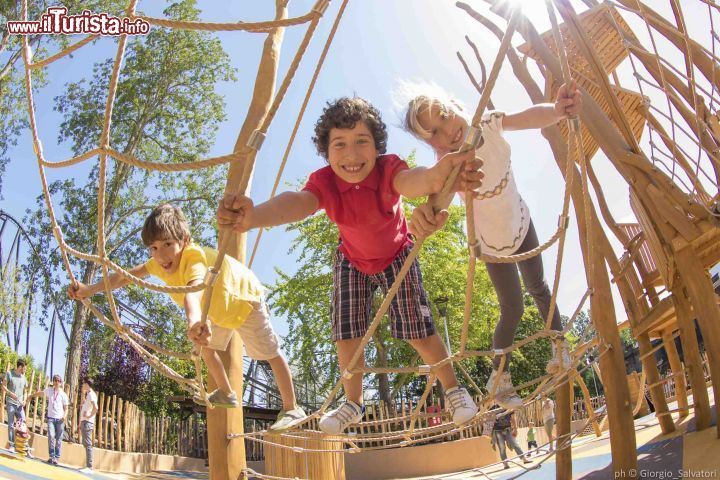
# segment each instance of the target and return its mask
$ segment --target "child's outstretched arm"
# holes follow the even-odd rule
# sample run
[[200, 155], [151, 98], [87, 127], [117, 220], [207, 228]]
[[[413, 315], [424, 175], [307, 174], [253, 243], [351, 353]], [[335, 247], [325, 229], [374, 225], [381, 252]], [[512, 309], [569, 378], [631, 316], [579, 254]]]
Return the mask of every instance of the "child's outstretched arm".
[[537, 104], [523, 111], [505, 115], [503, 119], [503, 129], [508, 131], [530, 129], [544, 128], [555, 124], [565, 118], [576, 115], [579, 111], [581, 104], [581, 94], [574, 81], [569, 84], [563, 84], [559, 89], [555, 103]]
[[[87, 285], [81, 282], [74, 286], [72, 285], [68, 287], [67, 293], [69, 298], [75, 300], [81, 300], [92, 296], [104, 290], [104, 281], [101, 280], [97, 282], [89, 285]], [[113, 290], [124, 286], [132, 282], [117, 273], [111, 273], [109, 277], [111, 287]], [[148, 273], [144, 265], [139, 265], [129, 270], [129, 273], [137, 277], [142, 278], [147, 277]]]
[[393, 185], [396, 191], [404, 196], [412, 198], [441, 192], [443, 185], [455, 166], [462, 165], [461, 170], [451, 190], [452, 192], [463, 191], [475, 192], [480, 188], [484, 174], [481, 169], [482, 161], [476, 158], [473, 149], [465, 152], [456, 152], [447, 154], [431, 167], [417, 167], [398, 172], [393, 181]]
[[239, 194], [233, 194], [227, 195], [220, 201], [217, 213], [218, 224], [220, 228], [231, 228], [237, 232], [242, 233], [254, 228], [277, 226], [302, 220], [313, 214], [319, 208], [318, 199], [313, 193], [305, 191], [285, 192], [259, 205], [254, 205], [252, 200], [247, 196]]

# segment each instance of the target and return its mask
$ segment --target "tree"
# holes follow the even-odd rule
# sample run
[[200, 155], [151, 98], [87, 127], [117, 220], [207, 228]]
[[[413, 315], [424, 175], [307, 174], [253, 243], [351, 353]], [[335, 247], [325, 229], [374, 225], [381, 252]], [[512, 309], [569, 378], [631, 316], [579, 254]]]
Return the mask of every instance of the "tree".
[[[187, 30], [154, 28], [148, 35], [129, 38], [114, 105], [110, 144], [123, 153], [154, 162], [187, 162], [208, 154], [219, 124], [225, 119], [224, 100], [214, 91], [217, 82], [235, 80], [234, 72], [219, 41], [211, 34]], [[207, 226], [213, 225], [214, 209], [222, 187], [225, 168], [216, 168], [169, 174], [151, 172], [119, 162], [109, 162], [104, 210], [107, 250], [111, 258], [121, 265], [130, 266], [145, 261], [147, 254], [138, 237], [142, 222], [148, 210], [161, 201], [173, 200], [182, 206], [190, 223], [193, 239], [208, 244], [216, 232]], [[69, 142], [75, 155], [95, 147], [101, 132], [103, 115], [113, 59], [94, 64], [92, 79], [68, 84], [65, 93], [55, 99], [55, 107], [64, 117], [58, 138], [62, 142]], [[78, 250], [96, 253], [97, 198], [99, 171], [95, 165], [82, 185], [75, 178], [56, 182], [49, 187], [61, 214], [60, 221], [66, 241]], [[77, 303], [71, 311], [63, 311], [64, 319], [73, 316], [66, 377], [73, 387], [78, 384], [84, 333], [90, 317], [88, 310]], [[61, 261], [57, 250], [50, 248], [50, 227], [42, 201], [38, 198], [38, 209], [28, 214], [29, 232], [40, 244], [41, 255], [36, 259], [61, 271]], [[155, 293], [146, 298], [139, 310], [154, 323], [153, 330], [160, 339], [165, 332], [177, 332], [178, 316], [163, 315], [164, 295]], [[178, 20], [198, 20], [199, 13], [193, 0], [181, 0], [165, 9], [165, 17]], [[95, 280], [100, 269], [96, 264], [72, 259], [75, 277], [86, 283]], [[98, 327], [90, 330], [91, 338], [106, 347], [112, 337]], [[62, 290], [66, 280], [61, 274], [50, 282], [49, 289]], [[135, 288], [117, 292], [118, 297], [132, 304]]]
[[[19, 339], [18, 324], [22, 325], [23, 318], [27, 317], [27, 312], [30, 307], [31, 298], [28, 294], [29, 288], [29, 284], [25, 282], [22, 276], [22, 270], [14, 266], [14, 264], [9, 264], [0, 271], [0, 332], [6, 333], [8, 344], [17, 351]], [[10, 329], [11, 322], [15, 330], [12, 334], [12, 340]]]
[[[580, 363], [580, 367], [587, 367], [581, 374], [582, 377], [592, 397], [598, 396], [602, 394], [602, 385], [596, 375], [591, 365], [597, 358], [595, 349], [591, 349], [583, 357]], [[571, 329], [571, 336], [573, 339], [573, 345], [577, 344], [582, 339], [588, 340], [594, 334], [594, 328], [589, 310], [582, 310], [577, 315]], [[629, 329], [621, 333], [621, 339], [624, 344], [623, 333], [629, 333]], [[576, 388], [575, 395], [577, 396], [582, 395], [578, 388]]]
[[[5, 167], [9, 160], [8, 150], [17, 144], [17, 140], [24, 129], [28, 128], [27, 109], [22, 54], [22, 35], [10, 35], [9, 29], [0, 27], [0, 132], [4, 132], [0, 137], [0, 199], [2, 199], [2, 180]], [[105, 12], [116, 15], [122, 13], [127, 3], [123, 0], [65, 0], [63, 4], [68, 10], [69, 14], [77, 14], [86, 9], [96, 12]], [[27, 38], [35, 59], [42, 58], [49, 52], [65, 48], [69, 45], [68, 35], [34, 35]], [[8, 21], [22, 20], [21, 11], [22, 2], [15, 0], [0, 0], [0, 26], [6, 26]], [[38, 0], [28, 0], [28, 19], [35, 20], [51, 5], [57, 3]], [[36, 70], [33, 75], [35, 92], [46, 83], [44, 70]]]

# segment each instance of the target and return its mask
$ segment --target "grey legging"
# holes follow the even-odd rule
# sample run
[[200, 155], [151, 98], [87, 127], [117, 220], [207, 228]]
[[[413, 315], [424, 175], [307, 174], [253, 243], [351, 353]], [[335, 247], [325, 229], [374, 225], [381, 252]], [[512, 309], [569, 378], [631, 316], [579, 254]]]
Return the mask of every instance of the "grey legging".
[[[537, 255], [529, 259], [516, 263], [486, 263], [487, 270], [496, 292], [500, 307], [500, 319], [496, 327], [493, 338], [493, 349], [503, 349], [508, 347], [513, 343], [516, 331], [524, 311], [524, 305], [518, 270], [522, 276], [525, 287], [533, 298], [544, 322], [547, 318], [551, 300], [551, 292], [545, 279], [541, 255]], [[515, 254], [523, 253], [533, 249], [539, 245], [537, 235], [531, 220], [527, 235]], [[562, 330], [559, 311], [556, 305], [554, 310], [551, 327], [554, 330]], [[500, 366], [501, 356], [493, 358], [493, 365], [496, 369]], [[506, 370], [509, 365], [509, 358], [504, 366]]]

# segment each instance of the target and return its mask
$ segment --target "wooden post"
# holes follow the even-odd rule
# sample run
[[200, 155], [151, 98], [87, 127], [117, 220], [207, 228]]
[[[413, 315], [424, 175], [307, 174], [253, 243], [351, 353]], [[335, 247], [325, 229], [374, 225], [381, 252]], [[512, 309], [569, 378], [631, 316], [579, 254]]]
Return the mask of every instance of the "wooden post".
[[[44, 395], [41, 398], [41, 410], [40, 414], [41, 422], [40, 434], [43, 435], [43, 426], [45, 426], [46, 433], [49, 426], [45, 423], [43, 423], [45, 418], [45, 413], [47, 405], [47, 400]], [[50, 384], [49, 377], [46, 377], [45, 384], [45, 390]]]
[[116, 432], [119, 427], [116, 414], [117, 402], [118, 400], [116, 395], [113, 395], [111, 399], [110, 416], [110, 428], [109, 432], [110, 442], [110, 449], [115, 450], [115, 446]]
[[[654, 355], [647, 354], [653, 349], [647, 332], [637, 336], [640, 353], [642, 357], [642, 365], [647, 377], [647, 383], [653, 385], [650, 389], [651, 398], [655, 407], [657, 417], [663, 434], [667, 434], [675, 431], [675, 426], [671, 416], [668, 414], [669, 410], [665, 397], [662, 384], [658, 383], [660, 381], [660, 377]], [[639, 394], [643, 389], [643, 385], [639, 385]]]
[[[559, 480], [566, 480], [572, 478], [572, 460], [570, 440], [571, 426], [571, 397], [572, 381], [567, 381], [556, 390], [556, 446], [557, 451], [556, 468], [556, 478]], [[571, 371], [568, 375], [573, 375]]]
[[[210, 480], [237, 480], [246, 467], [244, 439], [227, 440], [228, 434], [243, 433], [243, 408], [229, 409], [216, 408], [207, 412], [207, 434], [210, 474]], [[234, 148], [234, 152], [248, 152], [246, 145], [251, 135], [262, 123], [270, 109], [274, 95], [281, 44], [285, 28], [276, 28], [269, 32], [264, 43], [252, 100]], [[233, 335], [227, 350], [219, 353], [227, 372], [233, 391], [242, 392], [243, 379], [242, 362], [243, 352], [242, 341], [239, 335]], [[249, 184], [256, 154], [253, 150], [231, 164], [225, 189], [226, 193], [239, 192], [249, 195]], [[246, 233], [235, 237], [235, 242], [228, 248], [228, 253], [245, 264], [246, 246]], [[288, 14], [287, 2], [283, 0], [276, 0], [276, 20], [286, 19]], [[219, 244], [230, 232], [219, 231]]]
[[674, 338], [670, 331], [664, 331], [662, 335], [664, 347], [674, 377], [675, 391], [675, 395], [679, 410], [679, 415], [681, 418], [687, 416], [689, 413], [686, 381], [685, 372], [679, 357]]
[[[28, 392], [32, 393], [36, 390], [33, 390], [33, 386], [36, 375], [36, 371], [34, 370], [33, 369], [28, 385]], [[29, 418], [30, 410], [30, 402], [26, 400], [25, 407], [24, 405], [25, 418], [27, 419]], [[4, 405], [4, 397], [2, 400], [2, 405]], [[26, 420], [26, 424], [29, 425], [29, 424]]]
[[675, 284], [672, 297], [675, 308], [685, 363], [693, 394], [694, 411], [696, 422], [696, 427], [698, 431], [709, 427], [711, 420], [711, 410], [702, 365], [702, 361], [697, 340], [695, 324], [692, 315], [689, 301], [681, 284]]
[[[5, 422], [6, 420], [5, 416], [6, 412], [5, 413], [5, 408], [1, 408], [0, 415], [0, 422]], [[3, 390], [0, 396], [0, 402], [1, 400], [3, 407], [5, 404], [5, 400], [6, 394], [4, 390]], [[10, 362], [8, 359], [8, 363], [6, 366], [5, 372], [3, 375], [3, 379], [6, 378], [7, 373], [10, 371]], [[10, 428], [10, 426], [7, 427]]]
[[[614, 473], [617, 477], [624, 475], [627, 479], [632, 472], [637, 472], [637, 464], [636, 441], [633, 418], [623, 354], [614, 311], [607, 306], [613, 304], [607, 272], [604, 259], [597, 254], [599, 249], [596, 242], [594, 250], [596, 258], [589, 260], [594, 263], [593, 271], [595, 275], [591, 297], [591, 317], [601, 341], [610, 348], [606, 354], [600, 356], [600, 368], [603, 373], [607, 410], [611, 431], [610, 439]], [[591, 230], [586, 233], [591, 241], [595, 241]]]
[[129, 425], [129, 409], [130, 405], [129, 402], [125, 402], [123, 408], [123, 419], [122, 423], [123, 425], [123, 430], [121, 438], [122, 442], [122, 451], [129, 452], [129, 442], [130, 438]]
[[[692, 248], [685, 240], [679, 238], [672, 241], [672, 245], [675, 252], [675, 260], [677, 268], [686, 286], [689, 300], [693, 307], [694, 315], [698, 322], [702, 333], [711, 374], [713, 391], [716, 404], [720, 398], [720, 309], [717, 304], [715, 291], [710, 277]], [[720, 421], [716, 427], [718, 436], [720, 436]], [[704, 380], [701, 387], [706, 388]]]

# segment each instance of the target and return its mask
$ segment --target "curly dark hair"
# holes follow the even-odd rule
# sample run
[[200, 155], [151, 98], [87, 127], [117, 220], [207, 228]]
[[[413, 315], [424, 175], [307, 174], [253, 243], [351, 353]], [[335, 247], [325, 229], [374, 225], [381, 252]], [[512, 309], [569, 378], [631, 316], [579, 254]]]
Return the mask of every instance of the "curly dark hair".
[[332, 128], [338, 128], [349, 129], [354, 128], [358, 121], [365, 122], [373, 136], [376, 150], [381, 154], [385, 154], [387, 147], [387, 126], [382, 120], [380, 112], [367, 101], [359, 97], [343, 97], [332, 102], [328, 102], [315, 126], [313, 140], [319, 154], [324, 158], [328, 158], [329, 133]]

